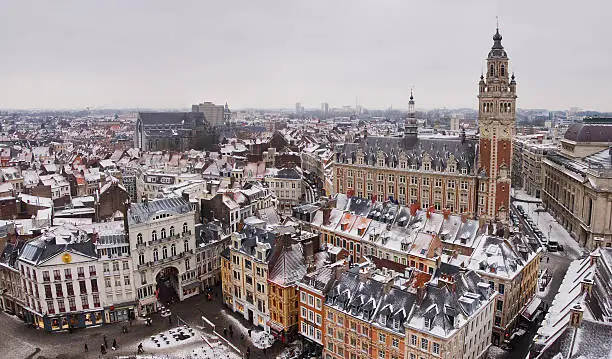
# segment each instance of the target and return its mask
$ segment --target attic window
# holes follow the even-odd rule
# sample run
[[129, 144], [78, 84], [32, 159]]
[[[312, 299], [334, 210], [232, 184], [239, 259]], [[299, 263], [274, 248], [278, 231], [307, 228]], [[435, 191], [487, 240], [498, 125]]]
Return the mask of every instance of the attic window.
[[431, 330], [433, 327], [434, 317], [430, 317], [432, 318], [425, 318], [425, 326], [427, 330]]
[[383, 314], [381, 314], [379, 320], [382, 323], [380, 324], [386, 325], [386, 316]]
[[399, 330], [400, 328], [400, 321], [398, 319], [394, 319], [393, 322], [393, 327], [395, 330]]

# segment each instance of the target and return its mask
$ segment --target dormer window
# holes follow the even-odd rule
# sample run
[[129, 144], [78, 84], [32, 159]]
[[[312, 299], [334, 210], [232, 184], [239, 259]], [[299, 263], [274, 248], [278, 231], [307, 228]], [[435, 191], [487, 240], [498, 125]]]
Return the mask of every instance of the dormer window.
[[380, 158], [382, 159], [378, 159], [378, 166], [383, 167], [384, 165], [384, 159]]
[[431, 164], [429, 163], [425, 163], [424, 162], [423, 167], [425, 171], [430, 171], [431, 169]]
[[400, 321], [398, 319], [394, 319], [393, 322], [393, 327], [395, 330], [399, 330], [400, 328]]
[[434, 318], [432, 317], [430, 318], [425, 318], [425, 326], [427, 330], [431, 330], [433, 326], [433, 324]]
[[383, 314], [381, 314], [379, 318], [380, 323], [384, 325], [386, 325], [386, 316]]

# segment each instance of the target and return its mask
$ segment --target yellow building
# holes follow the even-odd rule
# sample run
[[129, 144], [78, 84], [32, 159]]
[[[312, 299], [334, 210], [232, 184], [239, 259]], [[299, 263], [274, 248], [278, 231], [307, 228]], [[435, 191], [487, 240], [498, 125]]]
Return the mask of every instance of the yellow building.
[[288, 335], [290, 339], [296, 334], [297, 330], [299, 309], [298, 304], [299, 300], [297, 284], [306, 273], [306, 266], [301, 244], [283, 244], [283, 248], [278, 251], [278, 255], [273, 258], [273, 264], [270, 271], [268, 281], [268, 301], [270, 309], [270, 327], [272, 334], [279, 336], [285, 342]]

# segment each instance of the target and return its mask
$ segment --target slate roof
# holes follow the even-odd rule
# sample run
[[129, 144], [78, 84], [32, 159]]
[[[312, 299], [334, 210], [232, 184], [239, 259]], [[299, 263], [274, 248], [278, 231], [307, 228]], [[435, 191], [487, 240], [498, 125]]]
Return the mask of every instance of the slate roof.
[[612, 140], [612, 124], [579, 123], [575, 123], [570, 125], [564, 135], [564, 139], [577, 142], [599, 142], [610, 143]]
[[177, 214], [182, 214], [190, 212], [192, 210], [188, 202], [182, 198], [178, 197], [173, 197], [167, 198], [140, 203], [132, 204], [128, 210], [128, 224], [136, 224], [143, 223], [149, 220], [157, 213], [161, 211], [168, 211]]
[[90, 241], [82, 242], [57, 243], [55, 237], [50, 237], [45, 234], [26, 243], [20, 253], [19, 260], [27, 262], [33, 265], [37, 265], [65, 251], [75, 253], [92, 258], [97, 258], [95, 244]]
[[206, 120], [204, 114], [200, 112], [139, 112], [138, 117], [142, 122], [144, 126], [177, 125], [189, 125], [190, 123], [201, 124]]
[[303, 255], [302, 246], [299, 244], [294, 244], [289, 247], [283, 246], [280, 250], [279, 256], [276, 258], [272, 268], [269, 273], [269, 280], [274, 283], [285, 287], [292, 285], [301, 279], [306, 273], [306, 266]]
[[357, 163], [357, 155], [360, 150], [364, 156], [364, 164], [372, 166], [377, 165], [377, 152], [382, 151], [386, 166], [398, 167], [401, 158], [405, 157], [409, 167], [413, 164], [420, 168], [426, 155], [431, 159], [431, 169], [437, 171], [445, 171], [452, 154], [456, 162], [457, 171], [465, 168], [468, 174], [475, 174], [478, 157], [478, 139], [462, 139], [458, 137], [445, 136], [440, 138], [386, 137], [368, 137], [357, 143], [350, 143], [342, 145], [336, 147], [336, 163]]

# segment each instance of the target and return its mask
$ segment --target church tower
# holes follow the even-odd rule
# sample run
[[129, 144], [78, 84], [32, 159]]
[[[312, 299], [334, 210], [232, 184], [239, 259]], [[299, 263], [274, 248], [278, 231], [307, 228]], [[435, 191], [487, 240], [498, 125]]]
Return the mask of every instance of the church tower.
[[513, 75], [509, 77], [509, 59], [501, 43], [502, 37], [497, 28], [493, 39], [493, 45], [487, 57], [487, 68], [486, 77], [481, 75], [479, 86], [479, 108], [478, 125], [480, 134], [479, 165], [479, 173], [481, 177], [481, 194], [483, 199], [479, 204], [479, 215], [492, 219], [497, 219], [507, 223], [509, 212], [511, 177], [512, 141], [515, 125], [516, 83]]

